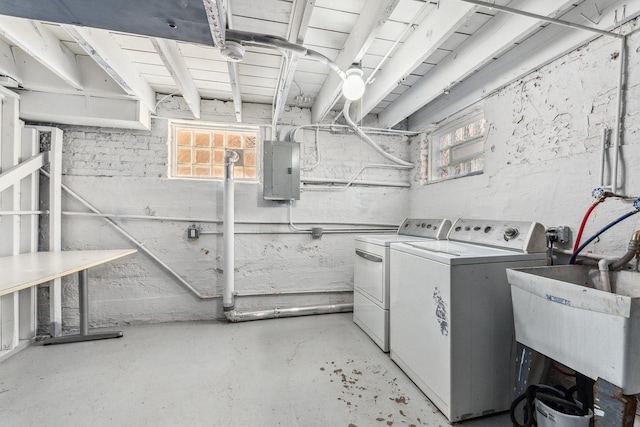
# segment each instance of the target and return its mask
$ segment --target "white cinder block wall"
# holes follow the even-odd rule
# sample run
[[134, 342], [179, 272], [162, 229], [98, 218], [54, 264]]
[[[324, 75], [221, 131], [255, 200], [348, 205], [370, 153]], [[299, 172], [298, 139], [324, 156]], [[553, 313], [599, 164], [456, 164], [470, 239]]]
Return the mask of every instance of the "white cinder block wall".
[[[575, 237], [585, 211], [593, 202], [591, 192], [599, 183], [601, 137], [604, 126], [614, 129], [620, 46], [619, 40], [601, 37], [589, 44], [560, 58], [489, 96], [473, 107], [484, 108], [488, 131], [485, 147], [484, 174], [421, 186], [415, 173], [412, 178], [413, 186], [410, 196], [410, 214], [416, 216], [434, 212], [450, 217], [494, 218], [538, 221], [546, 226], [569, 225]], [[640, 114], [640, 34], [636, 33], [628, 38], [628, 73], [620, 172], [623, 194], [636, 197], [640, 196]], [[640, 229], [640, 214], [630, 218], [607, 232], [585, 250], [601, 254], [623, 255], [633, 230]], [[611, 199], [597, 207], [586, 227], [582, 242], [610, 222], [633, 209], [631, 202]], [[412, 144], [413, 158], [419, 154], [420, 141], [417, 137]], [[573, 244], [561, 246], [568, 250]], [[613, 150], [608, 149], [609, 160]]]
[[[223, 182], [168, 179], [168, 119], [153, 119], [151, 131], [64, 126], [63, 183], [104, 213], [187, 218], [221, 219], [223, 211]], [[260, 297], [239, 297], [235, 303], [240, 310], [350, 302], [353, 277], [353, 234], [327, 234], [316, 240], [308, 234], [247, 234], [236, 236], [236, 291], [242, 294], [252, 293], [305, 292], [301, 294]], [[134, 323], [223, 318], [221, 299], [201, 300], [169, 275], [146, 255], [139, 253], [89, 271], [90, 326], [95, 327]], [[186, 236], [187, 226], [195, 224], [205, 231], [222, 231], [222, 225], [194, 221], [190, 222], [122, 219], [117, 222], [203, 295], [221, 295], [223, 283], [223, 235], [203, 235], [191, 242]], [[309, 228], [315, 222], [399, 223], [408, 210], [408, 189], [354, 187], [344, 191], [303, 191], [300, 199], [293, 204], [293, 219], [299, 227]], [[321, 132], [321, 164], [303, 176], [348, 179], [365, 163], [384, 163], [382, 158], [353, 134]], [[64, 215], [63, 220], [63, 250], [135, 247], [100, 218]], [[262, 185], [236, 182], [235, 208], [237, 220], [288, 222], [288, 203], [262, 200]], [[76, 277], [65, 280], [63, 302], [63, 326], [68, 329], [78, 327]], [[235, 123], [232, 102], [202, 101], [202, 122]], [[407, 138], [376, 135], [372, 137], [393, 154], [408, 159], [410, 142]], [[269, 125], [271, 106], [244, 104], [244, 119], [247, 124]], [[315, 164], [315, 130], [298, 132], [297, 140], [302, 142], [302, 166]], [[190, 115], [181, 98], [163, 100], [158, 113], [163, 117], [186, 119]], [[310, 110], [293, 109], [284, 113], [285, 131], [292, 126], [310, 124]], [[363, 179], [409, 181], [409, 173], [389, 170], [372, 170], [363, 175]], [[236, 225], [236, 231], [291, 231], [287, 225]], [[63, 192], [63, 211], [88, 212], [85, 208]], [[40, 326], [47, 325], [46, 293], [40, 296]]]

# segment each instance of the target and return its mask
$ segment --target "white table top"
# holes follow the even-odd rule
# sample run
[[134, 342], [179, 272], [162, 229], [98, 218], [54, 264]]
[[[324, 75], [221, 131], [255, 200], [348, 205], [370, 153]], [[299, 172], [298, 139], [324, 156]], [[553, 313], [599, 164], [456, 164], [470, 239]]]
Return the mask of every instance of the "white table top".
[[0, 296], [11, 293], [74, 273], [135, 253], [136, 249], [125, 249], [123, 250], [96, 250], [76, 251], [42, 252], [28, 253], [0, 258]]

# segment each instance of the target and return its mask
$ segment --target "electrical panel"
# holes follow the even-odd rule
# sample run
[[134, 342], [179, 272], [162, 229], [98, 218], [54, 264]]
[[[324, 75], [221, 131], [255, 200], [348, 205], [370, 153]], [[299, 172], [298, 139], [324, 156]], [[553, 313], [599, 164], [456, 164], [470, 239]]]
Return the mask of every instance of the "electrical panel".
[[274, 141], [264, 141], [264, 157], [263, 161], [264, 181], [263, 197], [267, 200], [300, 200], [300, 144], [296, 142]]

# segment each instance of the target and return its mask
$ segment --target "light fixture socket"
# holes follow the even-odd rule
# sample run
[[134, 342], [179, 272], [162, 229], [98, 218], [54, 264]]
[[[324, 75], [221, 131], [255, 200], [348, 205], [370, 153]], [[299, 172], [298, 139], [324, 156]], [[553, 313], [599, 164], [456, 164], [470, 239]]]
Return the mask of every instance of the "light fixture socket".
[[359, 99], [363, 96], [365, 89], [365, 84], [363, 78], [363, 72], [361, 68], [352, 66], [345, 72], [346, 76], [343, 83], [342, 88], [342, 92], [346, 99], [350, 101], [354, 101]]
[[225, 46], [220, 49], [220, 53], [223, 58], [230, 62], [239, 62], [243, 60], [245, 53], [245, 49], [243, 45], [237, 42], [231, 40], [225, 42]]

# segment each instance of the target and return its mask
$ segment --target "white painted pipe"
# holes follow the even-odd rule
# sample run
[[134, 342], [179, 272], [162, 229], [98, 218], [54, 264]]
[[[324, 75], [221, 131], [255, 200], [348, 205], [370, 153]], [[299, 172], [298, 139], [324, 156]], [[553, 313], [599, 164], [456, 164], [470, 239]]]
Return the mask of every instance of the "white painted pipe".
[[225, 155], [225, 174], [223, 204], [223, 254], [224, 264], [223, 268], [224, 280], [223, 303], [223, 310], [226, 312], [234, 310], [234, 244], [234, 163], [234, 159], [237, 154], [232, 151], [227, 151]]
[[412, 169], [415, 165], [409, 162], [403, 160], [390, 154], [385, 151], [374, 141], [364, 132], [358, 126], [355, 122], [351, 119], [349, 110], [351, 105], [351, 101], [345, 100], [343, 111], [343, 116], [348, 124], [356, 133], [359, 136], [376, 151], [384, 157], [389, 160], [395, 163], [408, 169]]
[[601, 145], [600, 171], [599, 182], [599, 187], [604, 187], [604, 174], [605, 166], [606, 150], [607, 140], [609, 129], [605, 127], [603, 130]]
[[621, 39], [619, 70], [619, 77], [616, 101], [616, 110], [613, 152], [614, 157], [613, 162], [611, 182], [611, 192], [617, 195], [618, 187], [618, 173], [619, 155], [622, 133], [621, 125], [622, 119], [622, 107], [624, 90], [625, 70], [627, 43], [627, 37], [623, 36]]
[[[351, 185], [366, 185], [384, 187], [392, 187], [407, 188], [411, 186], [410, 182], [390, 181], [384, 181], [364, 180], [359, 181], [353, 181]], [[305, 177], [300, 179], [302, 183], [311, 184], [347, 184], [351, 181], [347, 179], [323, 178], [309, 178]], [[304, 187], [305, 190], [311, 190], [312, 188], [308, 187]]]
[[247, 312], [238, 312], [234, 310], [225, 314], [228, 320], [232, 322], [238, 322], [247, 321], [299, 316], [310, 315], [327, 314], [353, 311], [353, 303], [347, 303], [345, 304], [332, 304], [326, 305], [291, 308], [275, 308], [266, 310]]
[[[167, 221], [179, 222], [202, 223], [222, 224], [224, 220], [216, 219], [193, 218], [156, 216], [146, 215], [138, 215], [116, 214], [104, 213], [80, 212], [62, 211], [63, 215], [72, 216], [81, 216], [105, 218], [128, 219]], [[397, 229], [400, 224], [368, 223], [329, 221], [309, 221], [308, 224], [331, 225], [360, 226], [371, 227], [383, 227], [387, 228], [392, 227]], [[287, 225], [287, 222], [275, 221], [263, 221], [235, 220], [233, 224], [254, 225]], [[48, 211], [35, 211], [32, 213], [48, 214]], [[4, 213], [0, 211], [0, 216]]]

